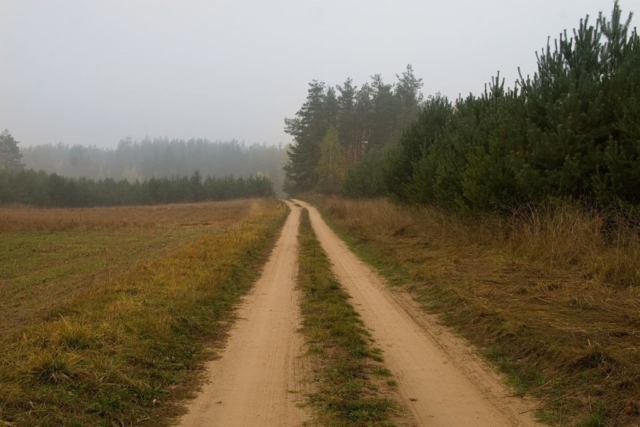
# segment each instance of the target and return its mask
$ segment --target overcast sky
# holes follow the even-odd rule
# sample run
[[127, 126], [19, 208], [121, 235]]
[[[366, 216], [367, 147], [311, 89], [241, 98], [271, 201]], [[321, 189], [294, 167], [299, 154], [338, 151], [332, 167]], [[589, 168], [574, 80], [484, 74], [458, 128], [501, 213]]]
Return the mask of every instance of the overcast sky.
[[[287, 143], [292, 139], [283, 131], [285, 117], [293, 117], [306, 98], [308, 83], [315, 78], [335, 86], [351, 76], [358, 87], [378, 72], [389, 84], [411, 63], [417, 77], [423, 78], [425, 95], [441, 92], [450, 97], [480, 92], [498, 69], [512, 87], [519, 65], [526, 75], [535, 72], [535, 53], [564, 29], [572, 30], [587, 13], [595, 20], [599, 10], [610, 16], [613, 0], [511, 0], [333, 1], [284, 0], [280, 1], [114, 0], [0, 0], [0, 128], [6, 128], [24, 145], [62, 143], [115, 147], [120, 139], [150, 137], [228, 139], [250, 142]], [[639, 0], [620, 0], [624, 15], [640, 6]]]

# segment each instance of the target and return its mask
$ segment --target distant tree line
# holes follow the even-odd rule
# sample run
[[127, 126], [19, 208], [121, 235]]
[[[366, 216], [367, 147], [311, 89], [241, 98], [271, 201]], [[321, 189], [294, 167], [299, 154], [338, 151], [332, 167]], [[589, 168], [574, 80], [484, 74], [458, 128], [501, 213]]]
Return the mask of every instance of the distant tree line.
[[205, 176], [223, 177], [230, 175], [240, 176], [263, 175], [267, 177], [273, 182], [276, 193], [280, 194], [284, 177], [283, 167], [286, 163], [286, 147], [261, 144], [246, 145], [237, 141], [215, 142], [204, 139], [192, 139], [188, 140], [159, 138], [136, 141], [129, 138], [121, 141], [115, 149], [76, 145], [70, 146], [61, 143], [26, 147], [21, 148], [25, 167], [74, 178], [87, 178], [97, 180], [110, 178], [118, 181], [124, 179], [129, 181], [146, 180], [179, 176], [191, 176], [196, 170]]
[[[521, 76], [513, 89], [506, 89], [498, 74], [479, 96], [470, 95], [452, 102], [442, 96], [429, 97], [419, 108], [412, 121], [395, 140], [381, 148], [367, 145], [360, 161], [350, 165], [344, 173], [339, 185], [331, 189], [352, 197], [390, 195], [399, 200], [435, 205], [467, 211], [493, 210], [526, 202], [537, 203], [555, 198], [570, 198], [601, 207], [616, 206], [631, 209], [640, 203], [640, 40], [636, 30], [630, 27], [631, 15], [624, 21], [617, 1], [610, 20], [600, 15], [593, 26], [586, 17], [571, 37], [565, 32], [538, 55], [538, 69], [533, 78]], [[304, 157], [301, 143], [316, 145], [315, 160], [306, 158], [310, 165], [321, 160], [321, 137], [310, 143], [314, 128], [321, 134], [332, 125], [330, 118], [316, 118], [319, 107], [311, 107], [316, 96], [310, 90], [310, 97], [299, 114], [300, 136], [297, 148], [291, 150], [287, 178], [293, 181], [286, 189], [295, 192], [313, 188], [324, 191], [317, 176], [312, 180], [294, 172]]]
[[272, 182], [265, 176], [251, 176], [247, 178], [230, 176], [203, 178], [198, 171], [188, 177], [154, 178], [146, 180], [129, 181], [124, 179], [116, 180], [110, 178], [95, 180], [84, 178], [68, 178], [54, 173], [50, 174], [43, 171], [0, 169], [0, 204], [24, 204], [42, 207], [77, 207], [143, 205], [228, 200], [232, 199], [275, 196]]

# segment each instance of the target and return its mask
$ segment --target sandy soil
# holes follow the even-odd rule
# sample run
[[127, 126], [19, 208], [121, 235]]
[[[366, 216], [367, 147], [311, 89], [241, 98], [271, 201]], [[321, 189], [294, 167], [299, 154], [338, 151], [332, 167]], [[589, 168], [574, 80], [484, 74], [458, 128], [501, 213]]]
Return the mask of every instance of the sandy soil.
[[251, 294], [247, 296], [238, 313], [240, 319], [231, 331], [226, 347], [220, 358], [207, 364], [208, 381], [197, 398], [188, 405], [188, 412], [180, 421], [180, 427], [198, 427], [299, 426], [310, 418], [306, 410], [296, 406], [304, 397], [304, 393], [291, 393], [300, 390], [302, 375], [306, 370], [300, 357], [304, 343], [303, 338], [297, 330], [300, 326], [301, 317], [298, 304], [299, 295], [295, 288], [295, 278], [297, 274], [297, 235], [301, 208], [288, 204], [292, 209], [273, 252]]
[[535, 408], [532, 403], [510, 396], [500, 375], [483, 361], [465, 341], [455, 336], [438, 324], [437, 319], [421, 310], [408, 294], [400, 290], [392, 290], [384, 285], [383, 280], [349, 250], [345, 243], [337, 237], [321, 218], [317, 210], [304, 202], [296, 201], [309, 210], [312, 225], [324, 249], [334, 265], [334, 272], [352, 297], [352, 302], [379, 346], [384, 350], [385, 364], [397, 377], [399, 391], [404, 403], [410, 408], [419, 425], [432, 427], [447, 426], [485, 426], [489, 427], [514, 426], [536, 426], [531, 415]]

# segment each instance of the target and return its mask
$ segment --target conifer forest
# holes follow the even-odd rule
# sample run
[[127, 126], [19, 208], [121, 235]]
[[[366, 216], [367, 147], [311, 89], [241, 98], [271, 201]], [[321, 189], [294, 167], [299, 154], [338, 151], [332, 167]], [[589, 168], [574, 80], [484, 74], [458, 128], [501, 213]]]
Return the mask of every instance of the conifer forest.
[[310, 82], [307, 99], [294, 118], [285, 120], [286, 130], [296, 141], [289, 151], [284, 188], [287, 193], [296, 194], [312, 190], [351, 197], [390, 196], [398, 201], [435, 205], [464, 212], [499, 210], [528, 203], [536, 204], [555, 199], [570, 199], [601, 208], [615, 207], [632, 212], [640, 200], [640, 38], [631, 23], [632, 14], [625, 18], [616, 2], [611, 17], [584, 18], [573, 32], [565, 32], [537, 54], [537, 72], [532, 76], [521, 75], [513, 87], [506, 86], [498, 73], [479, 95], [470, 94], [453, 100], [436, 93], [423, 99], [421, 79], [416, 78], [410, 65], [393, 83], [385, 83], [379, 74], [357, 88], [351, 78], [333, 88], [320, 81]]

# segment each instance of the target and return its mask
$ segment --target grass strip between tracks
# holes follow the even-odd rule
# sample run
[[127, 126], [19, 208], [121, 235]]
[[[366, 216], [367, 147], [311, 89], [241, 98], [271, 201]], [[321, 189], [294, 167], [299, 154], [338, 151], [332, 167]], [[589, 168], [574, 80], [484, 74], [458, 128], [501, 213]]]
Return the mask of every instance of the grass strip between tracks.
[[207, 346], [224, 338], [236, 304], [259, 276], [261, 265], [265, 262], [286, 218], [288, 209], [280, 201], [257, 202], [255, 211], [246, 219], [217, 234], [208, 234], [164, 256], [137, 264], [104, 286], [49, 320], [28, 328], [20, 339], [0, 348], [0, 426], [161, 426], [179, 412], [178, 400], [192, 394], [203, 361], [212, 355]]
[[310, 395], [311, 404], [318, 410], [319, 420], [325, 426], [392, 426], [391, 415], [398, 406], [388, 395], [395, 385], [388, 370], [384, 369], [380, 350], [372, 347], [370, 338], [358, 314], [348, 301], [349, 295], [344, 291], [331, 272], [331, 264], [316, 237], [310, 223], [308, 211], [303, 208], [299, 233], [299, 269], [298, 282], [303, 294], [302, 305], [303, 329], [308, 345], [310, 355], [316, 359], [314, 377], [317, 386], [314, 393]]

